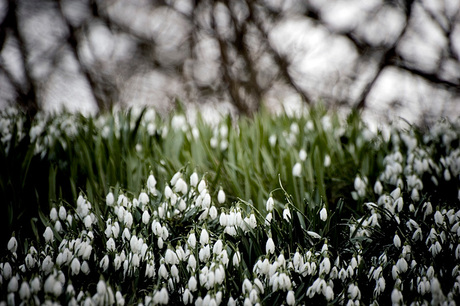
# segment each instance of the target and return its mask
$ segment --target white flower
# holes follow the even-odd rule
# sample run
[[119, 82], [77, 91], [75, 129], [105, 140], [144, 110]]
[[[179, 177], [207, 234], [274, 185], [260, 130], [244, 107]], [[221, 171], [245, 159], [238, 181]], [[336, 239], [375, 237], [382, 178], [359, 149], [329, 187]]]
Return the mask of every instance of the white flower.
[[216, 208], [215, 206], [211, 206], [211, 208], [209, 210], [209, 216], [210, 216], [212, 220], [216, 219], [218, 213]]
[[215, 243], [213, 247], [213, 253], [217, 255], [221, 253], [223, 248], [223, 244], [222, 240], [218, 239]]
[[391, 294], [391, 300], [393, 305], [399, 305], [402, 301], [403, 297], [401, 292], [396, 288], [394, 288]]
[[199, 182], [198, 187], [198, 192], [201, 193], [205, 188], [206, 190], [206, 183], [204, 179], [203, 179]]
[[81, 265], [78, 259], [76, 258], [74, 258], [71, 263], [71, 268], [73, 276], [74, 275], [78, 275], [80, 271], [81, 267]]
[[115, 296], [116, 298], [116, 303], [117, 305], [121, 305], [121, 306], [125, 304], [125, 300], [122, 295], [120, 291], [117, 291]]
[[221, 188], [218, 193], [218, 201], [221, 205], [222, 204], [225, 202], [226, 197], [225, 193]]
[[173, 193], [172, 189], [168, 186], [166, 186], [164, 192], [165, 197], [168, 199], [170, 199]]
[[307, 157], [307, 152], [303, 149], [302, 148], [299, 152], [299, 158], [301, 161], [305, 161]]
[[206, 193], [204, 196], [202, 203], [202, 207], [205, 208], [209, 208], [211, 203], [211, 198], [209, 193]]
[[148, 211], [149, 210], [145, 210], [142, 216], [142, 221], [144, 224], [148, 224], [150, 219], [150, 215]]
[[112, 192], [109, 192], [106, 197], [106, 205], [108, 206], [112, 206], [114, 202], [114, 196]]
[[196, 263], [196, 259], [194, 255], [192, 254], [191, 253], [188, 259], [188, 263], [187, 267], [192, 271], [195, 271], [197, 262]]
[[324, 167], [326, 167], [326, 168], [330, 166], [331, 164], [331, 159], [329, 155], [326, 155], [324, 161]]
[[139, 203], [141, 203], [143, 205], [147, 204], [149, 202], [149, 198], [147, 194], [145, 192], [141, 192], [138, 199]]
[[147, 183], [148, 192], [153, 195], [155, 195], [157, 194], [156, 189], [156, 182], [157, 184], [155, 177], [154, 178], [153, 174], [150, 174], [148, 178]]
[[198, 183], [199, 177], [198, 179], [198, 175], [195, 171], [190, 177], [190, 184], [192, 187], [196, 187]]
[[298, 161], [293, 167], [292, 171], [292, 175], [295, 177], [301, 177], [301, 169], [302, 171], [301, 165]]
[[295, 303], [295, 296], [294, 291], [290, 290], [291, 291], [288, 291], [286, 298], [286, 303], [289, 305], [294, 305]]
[[377, 195], [381, 195], [383, 191], [383, 187], [380, 181], [378, 180], [377, 180], [374, 186], [374, 191]]
[[411, 199], [414, 201], [419, 201], [420, 199], [419, 193], [417, 189], [415, 188], [414, 188], [411, 193]]
[[30, 296], [30, 287], [27, 281], [23, 281], [19, 290], [19, 296], [23, 301], [28, 299]]
[[204, 247], [204, 245], [209, 243], [209, 236], [208, 232], [205, 227], [201, 232], [200, 238], [200, 242]]
[[92, 220], [90, 215], [87, 215], [84, 219], [84, 224], [86, 228], [86, 229], [90, 229], [92, 225]]
[[158, 272], [161, 277], [165, 279], [168, 277], [168, 272], [166, 268], [165, 264], [161, 264], [160, 268], [159, 268]]
[[266, 204], [266, 208], [267, 212], [269, 212], [273, 211], [274, 207], [274, 199], [270, 196], [267, 201]]
[[86, 275], [88, 275], [90, 271], [89, 265], [87, 261], [84, 261], [81, 266], [81, 271]]
[[8, 284], [8, 292], [17, 292], [18, 290], [18, 286], [19, 286], [17, 277], [15, 276], [13, 276], [10, 280]]
[[401, 190], [399, 187], [397, 188], [390, 193], [390, 196], [395, 200], [399, 198], [401, 194]]
[[100, 295], [105, 295], [107, 291], [107, 288], [105, 282], [103, 280], [99, 280], [98, 284], [97, 285], [97, 293]]
[[393, 242], [395, 246], [395, 247], [400, 248], [401, 246], [401, 241], [399, 236], [397, 235], [399, 234], [395, 234], [394, 239], [393, 237]]
[[109, 263], [109, 259], [108, 255], [105, 255], [100, 262], [100, 266], [104, 272], [108, 269]]
[[12, 236], [9, 241], [7, 245], [8, 250], [13, 253], [16, 252], [18, 244], [16, 238], [13, 236]]
[[128, 227], [126, 228], [131, 228], [131, 227], [133, 223], [133, 217], [131, 213], [132, 212], [127, 212], [124, 217], [124, 224]]
[[325, 207], [323, 207], [320, 212], [320, 218], [322, 221], [326, 221], [327, 219], [327, 211]]
[[182, 194], [186, 194], [188, 190], [188, 187], [185, 181], [181, 178], [179, 178], [174, 185], [174, 191], [177, 192], [181, 192]]
[[58, 218], [58, 216], [57, 211], [55, 207], [53, 207], [50, 212], [50, 218], [54, 223]]
[[196, 237], [194, 232], [190, 234], [187, 241], [189, 245], [192, 249], [194, 249], [196, 245]]
[[64, 206], [60, 206], [58, 216], [59, 214], [59, 218], [63, 221], [66, 219], [67, 215], [66, 210]]
[[233, 265], [237, 267], [238, 265], [239, 267], [240, 259], [240, 255], [239, 251], [235, 251], [233, 258]]
[[269, 238], [266, 243], [266, 253], [268, 254], [270, 254], [268, 253], [273, 254], [275, 249], [274, 241], [273, 241], [272, 237], [269, 237]]
[[441, 226], [443, 224], [444, 220], [444, 218], [439, 210], [437, 210], [434, 215], [434, 219], [436, 224], [439, 226]]
[[106, 246], [108, 251], [114, 251], [116, 247], [115, 242], [113, 238], [111, 238], [107, 240]]
[[200, 261], [205, 262], [207, 262], [209, 259], [211, 254], [210, 249], [210, 247], [208, 243], [207, 245], [201, 248], [199, 252], [199, 257]]
[[193, 303], [193, 296], [189, 289], [190, 288], [186, 288], [183, 293], [182, 299], [184, 304], [185, 305]]
[[176, 172], [171, 179], [170, 182], [170, 183], [173, 187], [179, 179], [180, 177], [181, 179], [182, 173], [180, 171], [178, 172]]
[[329, 274], [331, 268], [331, 264], [329, 258], [327, 257], [326, 256], [320, 264], [320, 269], [319, 274], [321, 275], [322, 273]]
[[54, 241], [54, 234], [51, 228], [48, 226], [45, 230], [44, 234], [43, 235], [45, 239], [46, 243]]
[[283, 211], [283, 217], [286, 221], [290, 221], [291, 217], [291, 215], [290, 210], [288, 206], [287, 205]]

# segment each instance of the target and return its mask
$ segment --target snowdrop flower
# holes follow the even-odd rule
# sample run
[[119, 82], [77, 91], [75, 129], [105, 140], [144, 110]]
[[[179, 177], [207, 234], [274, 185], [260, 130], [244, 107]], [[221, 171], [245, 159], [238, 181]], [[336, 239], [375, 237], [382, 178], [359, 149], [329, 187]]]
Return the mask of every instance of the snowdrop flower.
[[292, 175], [295, 177], [301, 177], [301, 169], [302, 171], [301, 165], [298, 161], [294, 166], [292, 170]]
[[150, 215], [148, 211], [149, 210], [145, 210], [143, 213], [142, 217], [142, 221], [144, 224], [148, 224], [150, 220]]
[[400, 291], [396, 288], [394, 288], [391, 294], [391, 300], [393, 305], [400, 305], [398, 304], [402, 303], [403, 297], [401, 291]]
[[223, 212], [221, 212], [219, 220], [219, 222], [222, 227], [226, 227], [228, 224], [227, 219], [227, 215]]
[[54, 223], [58, 218], [58, 216], [57, 211], [55, 207], [53, 207], [50, 212], [50, 218]]
[[116, 304], [119, 305], [123, 305], [125, 304], [125, 300], [122, 295], [120, 291], [117, 291], [115, 295], [116, 300]]
[[444, 218], [439, 210], [437, 210], [434, 215], [434, 220], [437, 225], [440, 226], [443, 224], [444, 220]]
[[206, 190], [206, 183], [204, 179], [203, 179], [199, 182], [198, 187], [198, 192], [201, 193], [205, 188]]
[[207, 230], [205, 229], [207, 228], [203, 228], [202, 232], [201, 230], [200, 241], [201, 245], [205, 246], [204, 245], [209, 243], [209, 235]]
[[245, 278], [242, 285], [242, 290], [243, 294], [245, 294], [251, 291], [252, 289], [252, 285], [250, 281], [248, 280], [250, 279]]
[[193, 249], [195, 248], [196, 244], [196, 237], [194, 232], [192, 232], [189, 236], [187, 240], [189, 246]]
[[17, 249], [18, 243], [15, 237], [13, 235], [8, 242], [7, 247], [10, 252], [15, 253]]
[[86, 229], [90, 229], [92, 226], [92, 220], [90, 215], [87, 215], [84, 219], [83, 221], [86, 228]]
[[81, 265], [78, 259], [79, 258], [74, 258], [71, 263], [71, 270], [73, 275], [78, 275], [80, 271], [81, 267]]
[[188, 187], [185, 181], [181, 178], [179, 178], [174, 185], [174, 190], [175, 192], [179, 192], [185, 195], [186, 193], [187, 195]]
[[237, 267], [238, 266], [239, 266], [241, 256], [240, 255], [239, 251], [235, 251], [233, 258], [233, 265]]
[[301, 161], [305, 161], [307, 157], [307, 152], [302, 148], [299, 152], [299, 158]]
[[30, 291], [30, 287], [27, 281], [23, 281], [19, 290], [19, 295], [20, 299], [24, 301], [25, 300], [29, 299], [31, 293]]
[[217, 218], [217, 214], [218, 214], [217, 210], [215, 206], [211, 206], [211, 208], [209, 210], [209, 217], [213, 220]]
[[132, 212], [127, 212], [125, 215], [124, 220], [124, 224], [128, 227], [126, 228], [131, 228], [133, 223], [133, 217], [131, 213]]
[[324, 223], [327, 219], [327, 212], [326, 207], [323, 207], [320, 212], [320, 218]]
[[143, 204], [141, 205], [145, 205], [149, 202], [149, 198], [148, 196], [145, 192], [141, 192], [138, 199], [139, 203]]
[[101, 296], [106, 294], [107, 290], [107, 288], [105, 283], [102, 279], [100, 280], [99, 281], [97, 285], [97, 294], [101, 295]]
[[286, 221], [290, 221], [291, 217], [291, 215], [290, 210], [288, 206], [287, 205], [283, 211], [283, 217]]
[[60, 206], [58, 214], [60, 219], [63, 221], [66, 220], [67, 214], [66, 210], [64, 206]]
[[167, 185], [168, 186], [165, 186], [164, 194], [166, 198], [166, 199], [170, 199], [172, 196], [173, 192], [171, 188]]
[[10, 280], [8, 284], [8, 292], [17, 292], [19, 286], [17, 276], [13, 276]]
[[329, 274], [331, 268], [331, 264], [329, 258], [327, 257], [326, 256], [320, 264], [320, 268], [319, 273], [321, 276], [323, 273], [327, 275], [328, 274]]
[[394, 242], [395, 247], [400, 248], [401, 246], [401, 240], [397, 233], [396, 233], [393, 239], [393, 244]]
[[201, 248], [199, 252], [199, 257], [200, 261], [205, 262], [207, 262], [209, 259], [211, 254], [210, 249], [210, 247], [208, 243], [207, 245]]
[[55, 241], [54, 240], [54, 234], [51, 228], [48, 226], [45, 230], [45, 231], [43, 235], [45, 239], [45, 240], [47, 243]]
[[411, 199], [414, 201], [419, 201], [420, 199], [419, 193], [417, 189], [415, 188], [414, 188], [411, 193]]
[[114, 239], [112, 238], [111, 238], [107, 240], [106, 246], [108, 251], [115, 251], [116, 246], [115, 243]]
[[269, 226], [272, 220], [273, 216], [271, 212], [267, 214], [265, 218], [265, 225]]
[[156, 186], [156, 182], [157, 184], [155, 177], [154, 178], [153, 174], [150, 174], [147, 181], [147, 188], [149, 193], [155, 196], [156, 194], [157, 196]]
[[269, 254], [273, 254], [275, 249], [274, 241], [273, 241], [272, 237], [269, 237], [269, 238], [266, 243], [266, 253]]
[[191, 270], [191, 271], [195, 271], [196, 269], [196, 265], [197, 263], [194, 255], [192, 254], [190, 254], [188, 259], [188, 263], [187, 268]]
[[326, 155], [324, 159], [324, 167], [326, 167], [326, 168], [330, 166], [331, 164], [331, 157], [328, 155]]
[[41, 266], [43, 273], [44, 271], [46, 275], [47, 274], [51, 273], [53, 268], [54, 264], [50, 256], [48, 256], [50, 255], [46, 256], [42, 263], [42, 268]]
[[109, 192], [106, 197], [106, 205], [110, 207], [111, 206], [114, 204], [114, 196], [112, 192]]
[[273, 211], [274, 207], [274, 201], [272, 197], [270, 196], [267, 201], [266, 204], [266, 208], [267, 212], [269, 212]]
[[100, 266], [104, 272], [108, 269], [109, 263], [109, 259], [108, 255], [105, 255], [100, 262]]
[[217, 255], [221, 253], [223, 248], [223, 244], [222, 240], [218, 239], [215, 243], [213, 247], [213, 254], [216, 254]]
[[377, 195], [381, 195], [383, 191], [383, 187], [380, 181], [378, 180], [377, 180], [374, 186], [374, 191]]
[[90, 271], [89, 265], [87, 261], [84, 261], [81, 266], [81, 271], [86, 275], [88, 275]]
[[193, 303], [193, 295], [190, 291], [189, 288], [186, 288], [183, 293], [182, 300], [184, 304], [185, 305]]
[[197, 186], [199, 178], [198, 179], [198, 175], [195, 171], [190, 177], [190, 186], [195, 187]]
[[226, 197], [225, 193], [221, 188], [218, 193], [218, 201], [221, 205], [222, 204], [225, 202]]

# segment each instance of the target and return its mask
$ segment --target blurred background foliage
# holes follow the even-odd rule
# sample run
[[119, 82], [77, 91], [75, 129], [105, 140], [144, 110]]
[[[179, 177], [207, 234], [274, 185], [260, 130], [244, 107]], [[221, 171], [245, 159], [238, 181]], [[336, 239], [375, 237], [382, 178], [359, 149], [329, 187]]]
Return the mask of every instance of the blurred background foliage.
[[459, 114], [460, 80], [460, 1], [390, 0], [355, 1], [277, 0], [149, 0], [81, 0], [0, 0], [0, 105], [19, 102], [32, 116], [38, 109], [55, 110], [64, 106], [71, 110], [94, 112], [111, 109], [114, 105], [153, 104], [160, 111], [170, 111], [176, 98], [194, 105], [209, 103], [237, 113], [252, 114], [265, 104], [276, 110], [281, 103], [296, 101], [313, 103], [319, 99], [327, 106], [341, 106], [369, 110], [370, 115], [378, 114], [377, 118], [403, 116], [411, 122], [426, 123], [441, 115]]

